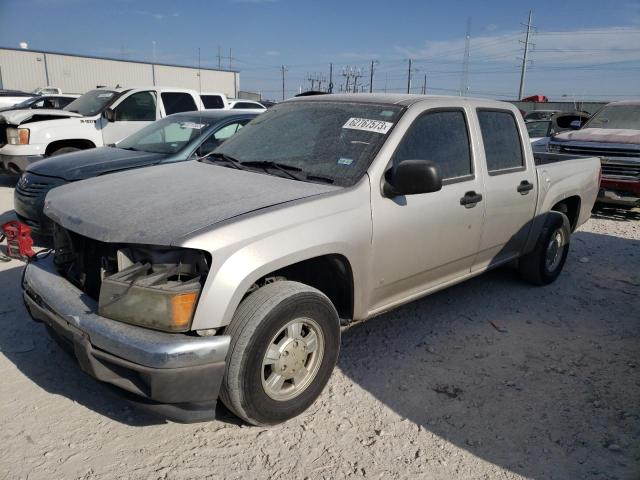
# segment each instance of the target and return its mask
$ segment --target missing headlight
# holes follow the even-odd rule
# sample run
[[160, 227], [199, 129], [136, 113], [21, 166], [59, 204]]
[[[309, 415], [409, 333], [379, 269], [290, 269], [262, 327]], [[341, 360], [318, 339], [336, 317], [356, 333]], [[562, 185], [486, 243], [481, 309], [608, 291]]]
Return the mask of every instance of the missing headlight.
[[199, 295], [208, 271], [208, 263], [203, 253], [193, 250], [157, 249], [137, 247], [119, 250], [117, 254], [118, 272], [104, 277], [101, 286], [99, 300], [99, 314], [111, 319], [165, 331], [182, 332], [189, 330]]

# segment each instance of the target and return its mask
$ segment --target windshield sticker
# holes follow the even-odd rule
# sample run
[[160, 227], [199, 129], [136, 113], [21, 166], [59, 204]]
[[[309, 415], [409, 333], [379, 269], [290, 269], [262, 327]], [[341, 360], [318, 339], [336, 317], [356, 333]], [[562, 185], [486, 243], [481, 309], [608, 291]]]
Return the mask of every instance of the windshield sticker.
[[377, 133], [386, 134], [390, 130], [394, 123], [370, 119], [358, 118], [350, 118], [343, 126], [342, 128], [350, 129], [373, 132]]
[[113, 95], [113, 93], [102, 93], [98, 95], [98, 98], [111, 98]]
[[353, 158], [341, 157], [337, 160], [337, 164], [340, 165], [351, 165], [353, 162]]
[[181, 128], [188, 129], [192, 129], [199, 130], [205, 127], [207, 125], [193, 122], [181, 122], [180, 124]]

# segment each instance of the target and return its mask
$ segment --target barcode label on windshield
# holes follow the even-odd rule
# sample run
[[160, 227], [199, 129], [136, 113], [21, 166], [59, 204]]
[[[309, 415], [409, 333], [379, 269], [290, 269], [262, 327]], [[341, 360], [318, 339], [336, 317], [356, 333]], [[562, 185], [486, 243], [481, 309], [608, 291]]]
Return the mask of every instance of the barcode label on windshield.
[[385, 134], [390, 130], [394, 123], [382, 121], [362, 118], [350, 118], [343, 126], [343, 128], [359, 130]]

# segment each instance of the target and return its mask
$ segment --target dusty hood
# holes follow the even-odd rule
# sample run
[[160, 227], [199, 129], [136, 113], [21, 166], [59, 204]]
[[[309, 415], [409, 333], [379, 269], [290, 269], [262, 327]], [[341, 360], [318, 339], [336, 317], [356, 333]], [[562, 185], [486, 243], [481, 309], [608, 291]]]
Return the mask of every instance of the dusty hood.
[[0, 118], [4, 119], [6, 123], [14, 125], [19, 125], [29, 120], [35, 121], [38, 117], [42, 117], [45, 120], [49, 120], [53, 117], [63, 118], [78, 117], [83, 117], [80, 114], [63, 110], [49, 109], [25, 109], [23, 110], [14, 110], [0, 113]]
[[82, 235], [105, 242], [140, 243], [170, 246], [189, 233], [250, 212], [275, 205], [340, 189], [335, 186], [303, 182], [257, 173], [197, 162], [183, 162], [122, 172], [66, 185], [52, 190], [46, 197], [44, 213], [66, 228]]
[[603, 143], [634, 144], [640, 145], [640, 130], [626, 129], [585, 128], [580, 130], [563, 132], [555, 136], [553, 140], [564, 141], [596, 142]]
[[35, 174], [51, 177], [61, 178], [68, 181], [77, 181], [116, 171], [136, 168], [157, 163], [171, 155], [127, 150], [118, 148], [100, 147], [46, 158], [29, 165], [28, 171]]

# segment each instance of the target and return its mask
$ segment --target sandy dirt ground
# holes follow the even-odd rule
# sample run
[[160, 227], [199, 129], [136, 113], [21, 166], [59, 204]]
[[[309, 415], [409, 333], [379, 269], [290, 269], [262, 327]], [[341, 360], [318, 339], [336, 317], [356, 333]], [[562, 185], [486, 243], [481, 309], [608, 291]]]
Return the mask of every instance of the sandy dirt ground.
[[[561, 277], [552, 285], [537, 289], [521, 282], [512, 269], [502, 268], [344, 331], [339, 365], [320, 399], [304, 415], [276, 428], [246, 427], [220, 406], [218, 421], [188, 425], [166, 422], [136, 409], [82, 373], [46, 334], [44, 327], [30, 320], [20, 300], [21, 262], [0, 263], [0, 479], [223, 479], [338, 479], [342, 478], [427, 479], [640, 479], [640, 213], [601, 209], [572, 238], [570, 255]], [[0, 221], [11, 217], [12, 191], [10, 180], [0, 178]]]

